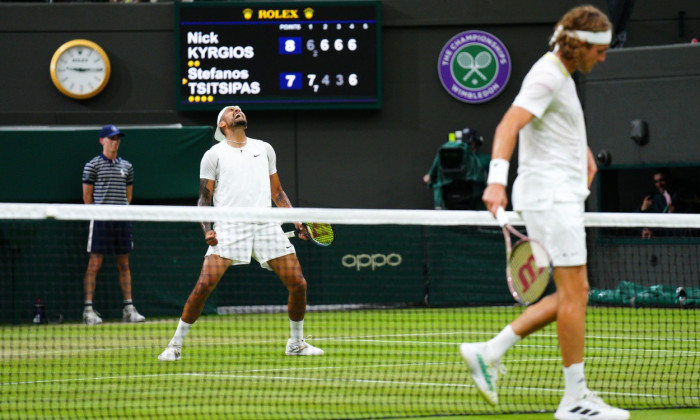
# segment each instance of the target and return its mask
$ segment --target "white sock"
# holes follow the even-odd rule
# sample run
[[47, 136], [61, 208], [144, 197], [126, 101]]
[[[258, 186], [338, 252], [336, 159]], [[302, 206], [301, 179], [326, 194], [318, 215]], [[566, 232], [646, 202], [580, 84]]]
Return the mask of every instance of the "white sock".
[[170, 344], [178, 347], [182, 346], [184, 339], [192, 325], [185, 322], [180, 319], [175, 333], [170, 343]]
[[290, 318], [290, 338], [294, 340], [299, 340], [303, 338], [303, 320], [299, 321], [292, 321]]
[[563, 368], [565, 384], [564, 398], [568, 398], [576, 400], [580, 398], [587, 389], [584, 373], [584, 362], [572, 364], [568, 367]]
[[487, 342], [486, 357], [491, 361], [499, 360], [506, 352], [509, 349], [519, 341], [522, 338], [513, 332], [511, 325], [507, 325], [502, 331], [493, 338]]

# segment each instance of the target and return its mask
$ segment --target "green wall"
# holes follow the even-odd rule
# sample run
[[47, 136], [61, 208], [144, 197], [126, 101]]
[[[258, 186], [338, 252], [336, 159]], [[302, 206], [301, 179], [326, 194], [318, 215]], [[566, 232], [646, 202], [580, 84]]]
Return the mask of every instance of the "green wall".
[[[99, 126], [93, 129], [76, 129], [16, 130], [0, 129], [0, 154], [2, 158], [2, 177], [4, 181], [0, 193], [0, 202], [42, 202], [69, 203], [82, 202], [81, 178], [84, 165], [103, 150], [99, 142]], [[199, 165], [202, 155], [212, 145], [213, 127], [155, 128], [139, 128], [119, 127], [126, 134], [120, 146], [119, 155], [133, 164], [135, 172], [134, 191], [134, 201], [183, 199], [190, 198], [195, 204], [198, 193]]]

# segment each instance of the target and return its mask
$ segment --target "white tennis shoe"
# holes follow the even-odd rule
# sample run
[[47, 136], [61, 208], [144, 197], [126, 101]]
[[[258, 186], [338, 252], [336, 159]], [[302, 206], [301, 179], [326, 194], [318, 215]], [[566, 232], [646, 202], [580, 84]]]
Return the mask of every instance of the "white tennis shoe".
[[285, 354], [289, 356], [319, 356], [324, 354], [324, 351], [307, 343], [304, 338], [297, 340], [289, 339], [287, 343], [286, 348]]
[[498, 404], [498, 398], [496, 388], [496, 384], [499, 372], [505, 374], [505, 366], [500, 365], [500, 360], [488, 363], [485, 355], [486, 343], [464, 343], [460, 345], [460, 353], [467, 364], [471, 374], [472, 379], [481, 395], [492, 405]]
[[91, 308], [85, 308], [83, 314], [83, 323], [87, 325], [94, 325], [101, 324], [102, 320], [98, 313]]
[[128, 305], [123, 308], [123, 322], [133, 323], [140, 322], [145, 322], [145, 317], [139, 313], [133, 305]]
[[158, 361], [177, 361], [181, 359], [181, 347], [169, 344], [166, 348], [158, 357]]
[[562, 420], [626, 420], [630, 418], [629, 412], [623, 409], [616, 408], [608, 405], [592, 391], [588, 390], [577, 400], [570, 398], [564, 397], [554, 415], [555, 419]]

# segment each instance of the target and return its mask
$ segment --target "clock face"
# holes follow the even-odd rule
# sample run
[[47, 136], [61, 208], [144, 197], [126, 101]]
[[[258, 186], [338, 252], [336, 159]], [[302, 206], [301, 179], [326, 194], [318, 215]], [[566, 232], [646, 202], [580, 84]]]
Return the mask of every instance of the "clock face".
[[109, 79], [111, 70], [109, 59], [103, 49], [93, 42], [86, 40], [73, 40], [62, 45], [55, 53], [52, 59], [50, 69], [52, 79], [55, 86], [65, 95], [77, 99], [86, 99], [94, 96], [104, 89]]

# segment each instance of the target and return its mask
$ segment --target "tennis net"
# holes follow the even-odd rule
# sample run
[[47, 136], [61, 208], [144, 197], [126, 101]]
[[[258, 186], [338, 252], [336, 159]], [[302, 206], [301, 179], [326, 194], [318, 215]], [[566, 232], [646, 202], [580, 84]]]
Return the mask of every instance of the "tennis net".
[[[269, 419], [390, 418], [554, 411], [562, 396], [564, 380], [554, 324], [517, 343], [502, 360], [509, 370], [498, 379], [499, 404], [491, 407], [477, 394], [458, 351], [459, 343], [488, 340], [524, 310], [511, 299], [506, 283], [503, 235], [487, 212], [454, 211], [325, 209], [225, 209], [169, 206], [99, 206], [44, 204], [0, 204], [0, 418], [204, 418]], [[586, 217], [590, 291], [585, 356], [587, 384], [611, 404], [628, 409], [700, 407], [700, 335], [697, 328], [700, 299], [700, 215], [588, 213]], [[182, 360], [168, 363], [156, 360], [174, 334], [185, 303], [197, 280], [206, 250], [199, 221], [282, 222], [285, 231], [295, 228], [290, 222], [304, 220], [334, 224], [338, 239], [328, 248], [291, 238], [308, 284], [304, 332], [309, 343], [326, 351], [322, 357], [286, 357], [285, 346], [290, 333], [286, 289], [275, 275], [256, 263], [229, 267], [182, 345]], [[88, 262], [86, 247], [91, 221], [131, 221], [134, 246], [129, 258], [134, 304], [147, 320], [141, 323], [122, 323], [123, 299], [115, 256], [107, 255], [97, 277], [93, 308], [101, 314], [103, 324], [83, 325], [83, 281]], [[521, 229], [516, 213], [509, 214]]]

